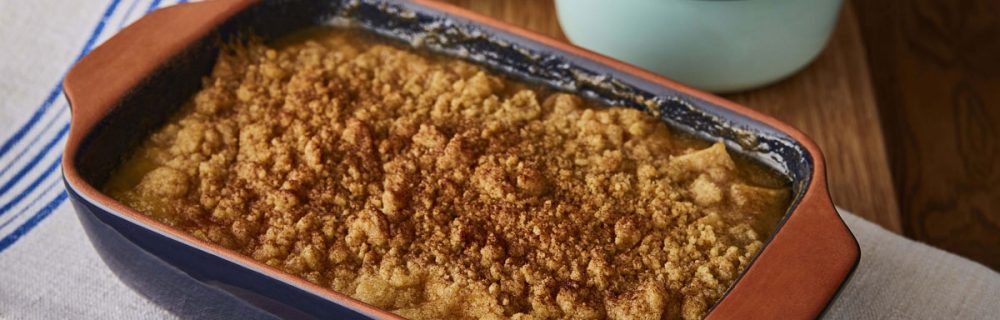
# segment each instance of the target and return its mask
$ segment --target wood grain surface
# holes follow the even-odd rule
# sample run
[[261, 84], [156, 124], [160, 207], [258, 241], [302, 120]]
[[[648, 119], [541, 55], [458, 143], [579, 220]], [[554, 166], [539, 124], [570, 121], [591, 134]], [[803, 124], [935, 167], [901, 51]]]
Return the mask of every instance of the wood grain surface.
[[1000, 271], [1000, 128], [1000, 64], [1000, 2], [993, 0], [886, 0], [856, 2], [875, 82], [893, 168], [894, 184], [900, 195], [902, 225], [905, 235], [974, 259]]
[[[813, 63], [800, 72], [780, 82], [761, 89], [725, 96], [730, 99], [771, 115], [798, 128], [814, 139], [823, 151], [828, 162], [830, 190], [836, 204], [896, 232], [900, 230], [900, 220], [878, 113], [870, 81], [862, 43], [853, 10], [848, 3], [845, 7], [827, 49]], [[566, 41], [557, 20], [552, 1], [514, 0], [446, 0], [451, 3], [559, 39]]]

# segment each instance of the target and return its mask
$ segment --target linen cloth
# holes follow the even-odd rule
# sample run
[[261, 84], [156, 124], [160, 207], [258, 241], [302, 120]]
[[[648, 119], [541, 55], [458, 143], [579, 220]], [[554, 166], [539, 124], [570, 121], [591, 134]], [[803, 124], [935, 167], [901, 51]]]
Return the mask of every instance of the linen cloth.
[[[142, 0], [107, 0], [85, 1], [43, 0], [28, 1], [0, 0], [0, 169], [0, 319], [158, 319], [175, 317], [134, 292], [115, 278], [91, 246], [66, 198], [58, 166], [70, 114], [58, 83], [71, 64], [87, 51], [150, 10], [172, 4], [176, 1]], [[983, 319], [1000, 317], [1000, 275], [977, 263], [895, 235], [854, 215], [842, 211], [842, 215], [860, 242], [862, 255], [857, 271], [824, 316], [829, 319]]]

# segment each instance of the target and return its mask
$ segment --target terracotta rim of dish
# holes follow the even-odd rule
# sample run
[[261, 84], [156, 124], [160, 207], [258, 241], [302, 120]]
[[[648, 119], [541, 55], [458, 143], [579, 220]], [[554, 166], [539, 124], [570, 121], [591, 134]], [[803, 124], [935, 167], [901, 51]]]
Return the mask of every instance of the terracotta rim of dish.
[[[790, 136], [803, 146], [812, 157], [813, 169], [811, 180], [801, 200], [753, 262], [706, 317], [719, 319], [774, 316], [812, 318], [821, 314], [856, 265], [860, 252], [856, 241], [835, 210], [827, 190], [824, 160], [818, 147], [800, 131], [771, 117], [735, 103], [613, 59], [452, 5], [426, 0], [414, 0], [417, 5], [494, 28], [609, 67], [733, 111], [770, 126]], [[395, 315], [257, 261], [233, 251], [175, 230], [112, 199], [84, 180], [76, 169], [75, 158], [83, 139], [117, 103], [124, 96], [160, 66], [230, 18], [259, 0], [216, 0], [176, 5], [155, 11], [127, 27], [79, 61], [64, 78], [64, 91], [74, 112], [61, 166], [66, 182], [76, 192], [91, 203], [145, 228], [281, 281], [368, 315], [384, 319], [402, 319]]]

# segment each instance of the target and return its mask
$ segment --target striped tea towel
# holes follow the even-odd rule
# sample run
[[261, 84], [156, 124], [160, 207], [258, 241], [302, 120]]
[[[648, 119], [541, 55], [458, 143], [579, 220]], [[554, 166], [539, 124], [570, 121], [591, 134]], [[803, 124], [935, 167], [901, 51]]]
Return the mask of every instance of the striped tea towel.
[[[69, 204], [60, 179], [59, 163], [70, 114], [59, 83], [71, 64], [133, 20], [156, 8], [184, 1], [136, 0], [36, 0], [32, 1], [0, 0], [0, 319], [149, 319], [172, 318], [170, 314], [147, 301], [117, 280], [92, 249]], [[899, 318], [903, 319], [988, 318], [1000, 316], [1000, 276], [981, 265], [890, 233], [845, 211], [843, 216], [862, 244], [862, 259], [856, 273], [827, 312], [826, 318], [839, 319]]]
[[146, 300], [117, 280], [91, 247], [68, 201], [61, 179], [59, 164], [71, 114], [61, 92], [61, 79], [75, 61], [129, 23], [158, 7], [173, 4], [174, 1], [147, 0], [21, 1], [0, 1], [0, 319], [122, 319], [171, 318], [169, 314]]

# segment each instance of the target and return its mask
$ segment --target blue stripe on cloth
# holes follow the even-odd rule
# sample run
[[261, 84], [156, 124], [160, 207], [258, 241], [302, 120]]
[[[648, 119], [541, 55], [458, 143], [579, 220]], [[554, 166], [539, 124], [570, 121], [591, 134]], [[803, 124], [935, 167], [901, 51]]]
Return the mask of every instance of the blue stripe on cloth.
[[[47, 217], [67, 199], [67, 192], [62, 191], [49, 203], [10, 234], [0, 239], [0, 252], [2, 252], [28, 232], [32, 230], [35, 226]], [[114, 12], [120, 0], [113, 0], [106, 11], [99, 24], [76, 60], [77, 61], [91, 48], [103, 29], [105, 23]], [[44, 173], [29, 186], [29, 189], [33, 189], [47, 176], [58, 167], [62, 157], [60, 155], [45, 171]], [[48, 186], [27, 208], [34, 206], [41, 197], [50, 190]], [[159, 6], [159, 0], [154, 0], [147, 12], [151, 11]], [[11, 209], [6, 206], [0, 208], [0, 215]], [[66, 127], [58, 133], [60, 137], [65, 134]], [[23, 192], [16, 197], [22, 198], [28, 194]], [[19, 213], [12, 217], [10, 221], [23, 213]], [[177, 3], [184, 3], [188, 0], [178, 0]], [[12, 203], [18, 202], [22, 199], [16, 199]], [[51, 102], [49, 102], [44, 108], [48, 108]], [[128, 19], [127, 15], [121, 19]], [[5, 226], [9, 223], [4, 223], [1, 227]], [[61, 88], [57, 84], [57, 90]], [[0, 151], [0, 155], [4, 154]]]
[[153, 0], [150, 4], [146, 11], [147, 14], [152, 11], [158, 8], [161, 1], [162, 0]]
[[[17, 172], [15, 174], [12, 178], [2, 185], [0, 185], [0, 194], [4, 194], [9, 190], [34, 168], [35, 165], [44, 158], [47, 154], [46, 150], [52, 149], [63, 137], [69, 128], [69, 124], [64, 124], [56, 136], [47, 142], [42, 151], [38, 153], [29, 161], [27, 165]], [[34, 189], [29, 187], [21, 191], [21, 193], [16, 197], [21, 197], [25, 194], [33, 190]], [[0, 208], [0, 217], [7, 211], [2, 208], [7, 208], [8, 204]], [[46, 172], [40, 177], [43, 177], [50, 172]], [[11, 205], [16, 204], [13, 201]]]
[[43, 172], [25, 188], [25, 190], [17, 195], [7, 203], [0, 207], [0, 218], [9, 211], [33, 191], [42, 183], [44, 179], [51, 175], [59, 166], [59, 161], [63, 158], [60, 154], [49, 166], [45, 168]]
[[46, 193], [47, 194], [61, 184], [61, 179], [53, 179], [51, 183], [43, 189], [39, 195], [30, 203], [8, 219], [0, 224], [0, 232], [10, 224], [16, 220], [21, 216], [36, 206], [43, 197]]
[[[37, 144], [40, 139], [44, 136], [45, 131], [53, 126], [57, 121], [61, 120], [61, 116], [66, 112], [67, 108], [59, 108], [58, 113], [43, 126], [43, 131], [35, 135], [30, 142], [28, 142], [27, 146], [33, 146]], [[11, 160], [9, 164], [0, 170], [0, 177], [4, 176], [10, 169], [14, 168], [17, 161], [21, 159], [30, 149], [29, 147], [25, 147]], [[42, 151], [47, 153], [50, 149], [46, 149]]]
[[79, 61], [82, 57], [92, 49], [100, 35], [101, 35], [106, 24], [115, 11], [119, 4], [121, 0], [112, 0], [88, 40], [84, 47], [78, 55], [75, 61]]
[[47, 217], [57, 208], [58, 208], [67, 197], [66, 191], [61, 191], [56, 197], [37, 213], [26, 222], [16, 229], [9, 235], [0, 240], [0, 252], [2, 252], [15, 242], [26, 233], [30, 231], [41, 221]]
[[[61, 195], [47, 205], [16, 229], [0, 241], [0, 252], [1, 252], [12, 244], [23, 235], [35, 227], [33, 226], [46, 217], [66, 199], [66, 191], [61, 191]], [[59, 156], [48, 167], [49, 171], [58, 168], [63, 156]], [[44, 177], [40, 177], [33, 182], [33, 184], [38, 184]], [[1, 212], [11, 209], [4, 205], [4, 208], [0, 208]], [[27, 194], [23, 193], [17, 196], [22, 197]]]
[[139, 0], [133, 0], [127, 8], [122, 18], [117, 26], [118, 30], [122, 29], [125, 25], [125, 24], [129, 22], [130, 19], [129, 19], [136, 6], [139, 2]]
[[[43, 102], [36, 110], [28, 121], [24, 124], [9, 138], [0, 146], [0, 156], [5, 154], [22, 139], [28, 131], [32, 129], [51, 107], [62, 92], [61, 83], [57, 83]], [[55, 210], [66, 198], [66, 193], [63, 191], [43, 208], [11, 233], [0, 240], [0, 252], [7, 248]], [[111, 0], [82, 48], [74, 60], [74, 63], [79, 60], [92, 49], [102, 34], [112, 15], [116, 12], [121, 0]], [[0, 208], [0, 216], [11, 208], [26, 197], [47, 177], [57, 168], [61, 159], [61, 155], [54, 160], [41, 175], [9, 203]], [[59, 131], [55, 142], [65, 135], [68, 128], [68, 124]], [[34, 167], [38, 161], [34, 159], [28, 164], [27, 168]], [[37, 196], [33, 203], [44, 196], [46, 191]], [[46, 152], [53, 147], [47, 145]], [[22, 178], [22, 174], [14, 180]]]
[[[25, 124], [20, 127], [17, 131], [0, 146], [0, 157], [5, 154], [17, 143], [22, 139], [25, 135], [42, 117], [60, 95], [62, 91], [61, 83], [57, 83], [43, 102], [36, 110]], [[105, 26], [107, 21], [115, 11], [120, 1], [121, 0], [112, 0], [107, 8], [82, 49], [74, 60], [78, 61], [92, 48]]]

